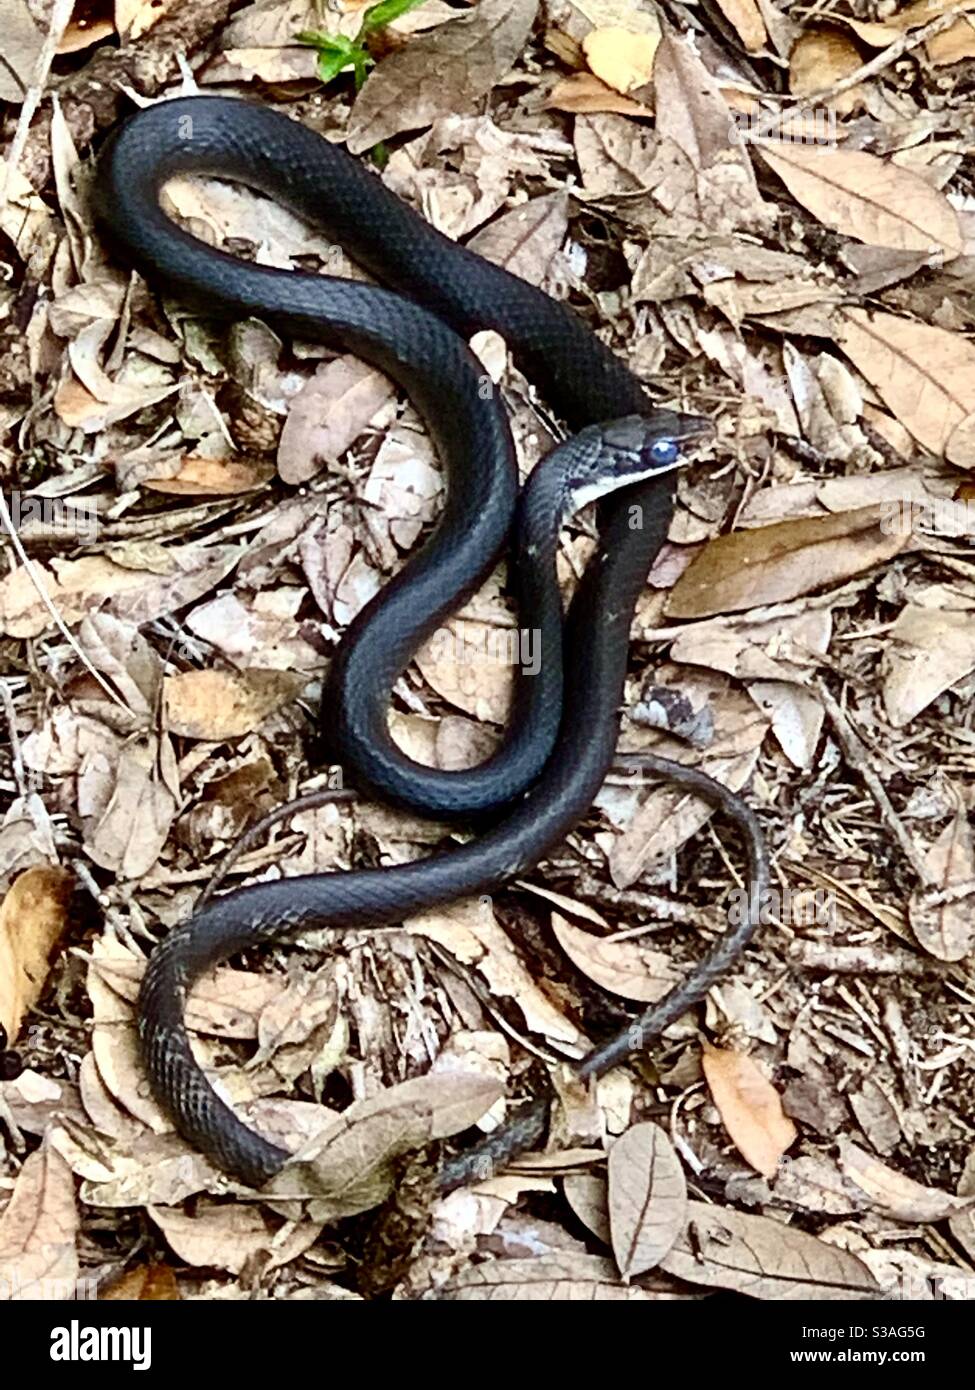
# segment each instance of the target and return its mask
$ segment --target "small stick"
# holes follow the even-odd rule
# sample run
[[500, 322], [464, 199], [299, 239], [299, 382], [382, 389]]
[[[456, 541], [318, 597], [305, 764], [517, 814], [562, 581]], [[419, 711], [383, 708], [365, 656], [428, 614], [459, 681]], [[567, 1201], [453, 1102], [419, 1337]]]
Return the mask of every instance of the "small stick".
[[926, 887], [932, 886], [933, 878], [907, 830], [894, 808], [879, 777], [870, 764], [865, 746], [840, 707], [822, 680], [818, 678], [814, 683], [818, 697], [830, 720], [848, 763], [859, 775], [876, 802], [884, 822], [901, 849], [922, 884]]

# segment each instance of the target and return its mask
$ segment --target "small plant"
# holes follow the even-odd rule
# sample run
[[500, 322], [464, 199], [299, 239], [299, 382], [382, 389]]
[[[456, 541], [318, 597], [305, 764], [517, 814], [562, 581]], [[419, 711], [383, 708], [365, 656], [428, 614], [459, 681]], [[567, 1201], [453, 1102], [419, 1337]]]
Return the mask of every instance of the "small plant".
[[374, 62], [367, 48], [367, 40], [371, 35], [420, 4], [424, 0], [382, 0], [364, 11], [357, 34], [351, 39], [341, 34], [332, 35], [312, 30], [301, 31], [296, 37], [298, 42], [315, 48], [318, 53], [318, 77], [322, 83], [329, 83], [340, 73], [348, 69], [352, 69], [356, 92], [361, 89], [369, 69]]

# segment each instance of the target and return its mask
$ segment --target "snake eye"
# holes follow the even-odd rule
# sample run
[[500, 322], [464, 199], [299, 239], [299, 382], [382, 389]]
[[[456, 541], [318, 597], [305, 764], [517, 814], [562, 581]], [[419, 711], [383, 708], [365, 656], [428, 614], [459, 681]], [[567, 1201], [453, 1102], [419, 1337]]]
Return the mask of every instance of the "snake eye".
[[649, 451], [652, 462], [660, 467], [675, 463], [680, 455], [680, 447], [673, 438], [657, 438], [651, 445]]

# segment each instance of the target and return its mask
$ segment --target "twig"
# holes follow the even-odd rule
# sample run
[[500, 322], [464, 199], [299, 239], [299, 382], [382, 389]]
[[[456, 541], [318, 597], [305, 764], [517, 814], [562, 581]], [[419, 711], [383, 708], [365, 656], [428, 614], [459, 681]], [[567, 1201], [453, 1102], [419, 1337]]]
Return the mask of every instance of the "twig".
[[71, 18], [74, 8], [74, 0], [56, 0], [51, 15], [47, 35], [36, 60], [30, 86], [25, 93], [17, 124], [6, 161], [6, 176], [0, 191], [0, 217], [6, 208], [13, 175], [19, 164], [33, 118], [44, 94], [51, 67], [64, 32]]
[[26, 552], [14, 525], [4, 494], [0, 489], [0, 523], [9, 535], [12, 546], [25, 571], [56, 626], [91, 676], [115, 705], [131, 715], [132, 709], [113, 689], [94, 666], [78, 642], [71, 633], [53, 602], [33, 562]]
[[866, 748], [839, 705], [821, 679], [817, 678], [814, 683], [817, 695], [830, 720], [849, 766], [857, 772], [877, 804], [884, 822], [923, 885], [927, 888], [933, 884], [932, 876], [906, 828], [895, 810], [879, 777], [870, 764]]
[[825, 105], [839, 96], [879, 74], [906, 53], [953, 26], [957, 19], [975, 6], [975, 0], [958, 0], [948, 10], [921, 28], [903, 34], [873, 58], [851, 73], [832, 84], [802, 98], [796, 105], [769, 117], [754, 128], [743, 128], [740, 133], [742, 139], [751, 142], [775, 133], [784, 123], [820, 105]]

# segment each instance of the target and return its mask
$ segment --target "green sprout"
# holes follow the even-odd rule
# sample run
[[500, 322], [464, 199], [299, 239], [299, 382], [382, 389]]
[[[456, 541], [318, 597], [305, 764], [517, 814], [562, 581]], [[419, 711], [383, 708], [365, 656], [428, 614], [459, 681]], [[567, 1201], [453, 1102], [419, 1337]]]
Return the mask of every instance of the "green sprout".
[[381, 0], [364, 11], [357, 35], [351, 39], [341, 34], [332, 35], [312, 30], [303, 31], [296, 35], [297, 42], [313, 47], [318, 51], [317, 68], [319, 80], [324, 84], [331, 82], [340, 72], [352, 69], [356, 92], [361, 89], [368, 71], [374, 62], [368, 50], [366, 41], [370, 35], [420, 4], [424, 0]]

